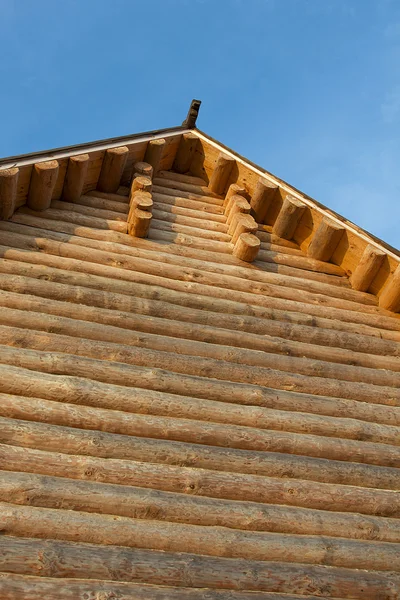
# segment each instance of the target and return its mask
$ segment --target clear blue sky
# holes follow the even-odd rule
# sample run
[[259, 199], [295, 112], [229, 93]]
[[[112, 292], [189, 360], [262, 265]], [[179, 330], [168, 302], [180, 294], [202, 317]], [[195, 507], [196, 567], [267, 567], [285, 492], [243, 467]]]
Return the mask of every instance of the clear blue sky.
[[180, 124], [193, 97], [203, 101], [197, 126], [224, 143], [398, 248], [400, 238], [400, 0], [44, 0], [0, 0], [0, 157]]

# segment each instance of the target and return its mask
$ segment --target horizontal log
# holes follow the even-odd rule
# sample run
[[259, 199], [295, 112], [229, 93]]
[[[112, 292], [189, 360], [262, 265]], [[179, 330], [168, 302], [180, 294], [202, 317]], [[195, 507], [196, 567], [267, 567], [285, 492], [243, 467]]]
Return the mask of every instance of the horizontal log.
[[61, 323], [57, 324], [57, 330], [64, 333], [48, 333], [4, 325], [0, 325], [1, 340], [4, 345], [44, 350], [55, 352], [63, 351], [76, 356], [96, 357], [104, 361], [114, 360], [129, 365], [167, 369], [178, 378], [182, 375], [215, 379], [237, 383], [246, 382], [255, 385], [269, 386], [278, 389], [291, 389], [295, 391], [319, 395], [325, 395], [381, 404], [400, 406], [400, 390], [392, 387], [345, 380], [338, 380], [320, 376], [304, 375], [270, 368], [267, 361], [265, 367], [235, 363], [235, 367], [227, 360], [186, 355], [174, 352], [137, 348], [124, 344], [106, 341], [97, 341], [95, 345], [90, 339], [79, 339], [79, 327], [83, 327], [83, 323], [75, 322], [76, 332], [74, 336], [66, 335], [66, 330], [62, 328]]
[[227, 528], [196, 526], [156, 521], [148, 521], [79, 512], [12, 505], [2, 502], [0, 506], [2, 514], [2, 529], [5, 534], [17, 536], [47, 538], [102, 544], [117, 544], [121, 546], [180, 552], [191, 552], [196, 554], [257, 560], [291, 562], [301, 556], [304, 563], [360, 569], [370, 569], [400, 572], [400, 545], [395, 543], [375, 542], [306, 536], [284, 535], [271, 533], [232, 531]]
[[162, 138], [158, 138], [149, 141], [146, 148], [144, 159], [144, 161], [151, 165], [153, 168], [153, 176], [157, 176], [156, 175], [159, 169], [160, 164], [163, 153], [166, 146], [166, 141]]
[[303, 202], [292, 196], [287, 195], [284, 200], [281, 209], [273, 226], [273, 232], [278, 236], [289, 240], [293, 238], [296, 229], [301, 217], [306, 209], [306, 206]]
[[[178, 174], [185, 173], [189, 171], [194, 156], [199, 143], [199, 139], [193, 132], [187, 132], [182, 135], [179, 141], [179, 145], [173, 163], [173, 168]], [[200, 178], [190, 177], [190, 179], [178, 178], [175, 177], [176, 180], [188, 183], [192, 183], [192, 179], [196, 181], [197, 185]], [[160, 177], [173, 177], [167, 172], [163, 171], [159, 173]], [[199, 184], [201, 185], [206, 185], [206, 181]]]
[[146, 489], [138, 487], [75, 480], [62, 477], [46, 476], [28, 473], [0, 471], [0, 502], [54, 509], [60, 507], [64, 509], [147, 520], [152, 519], [177, 523], [183, 523], [208, 527], [228, 527], [232, 529], [301, 535], [315, 535], [396, 543], [400, 542], [400, 523], [398, 519], [368, 516], [363, 516], [359, 514], [325, 511], [239, 501], [233, 501]]
[[[272, 452], [230, 448], [105, 432], [39, 422], [0, 417], [1, 428], [0, 435], [0, 442], [4, 444], [67, 454], [84, 454], [90, 456], [138, 461], [146, 461], [151, 457], [152, 463], [190, 466], [194, 465], [198, 468], [228, 472], [253, 474], [273, 478], [286, 477], [289, 472], [292, 478], [318, 482], [340, 483], [347, 486], [353, 485], [365, 488], [375, 488], [389, 491], [398, 489], [399, 479], [398, 469], [387, 467]], [[310, 500], [298, 498], [288, 503], [310, 508], [322, 508], [323, 510], [352, 511], [351, 508], [343, 508], [342, 500], [347, 494], [336, 496], [334, 501], [326, 497], [322, 506], [309, 505]], [[383, 512], [379, 504], [374, 508], [362, 508], [357, 512], [366, 513], [372, 509], [372, 514], [397, 517], [400, 513], [399, 502], [393, 497], [394, 502], [389, 513]], [[279, 503], [286, 504], [283, 494]], [[12, 469], [5, 463], [2, 469]], [[274, 502], [268, 495], [268, 502]], [[232, 499], [241, 499], [238, 495]]]
[[328, 218], [324, 217], [314, 233], [307, 251], [308, 256], [312, 258], [324, 261], [329, 261], [342, 238], [345, 232], [344, 227]]
[[49, 208], [52, 196], [57, 180], [59, 169], [59, 163], [55, 159], [34, 164], [33, 166], [28, 195], [27, 200], [27, 204], [29, 208], [39, 211], [44, 211]]
[[181, 189], [176, 189], [170, 184], [166, 186], [164, 184], [166, 180], [158, 177], [157, 180], [153, 182], [152, 192], [157, 193], [167, 194], [171, 197], [175, 197], [182, 198], [209, 204], [219, 207], [223, 207], [223, 200], [220, 196], [211, 194], [207, 187], [205, 191], [203, 191], [197, 187], [197, 193]]
[[221, 207], [207, 202], [203, 202], [183, 197], [172, 196], [166, 193], [157, 192], [153, 194], [155, 200], [165, 205], [171, 205], [177, 207], [189, 209], [195, 212], [202, 212], [214, 215], [225, 221], [225, 219]]
[[[109, 210], [120, 213], [127, 214], [129, 210], [129, 206], [126, 201], [122, 202], [87, 195], [83, 195], [74, 203], [90, 207], [101, 209]], [[34, 219], [36, 217], [29, 217], [29, 214], [24, 216]], [[23, 215], [19, 215], [20, 219]]]
[[[189, 216], [162, 210], [159, 204], [157, 203], [154, 208], [153, 213], [155, 218], [170, 223], [174, 223], [178, 225], [182, 225], [194, 228], [198, 228], [206, 230], [208, 232], [216, 232], [226, 234], [228, 229], [226, 224], [221, 222], [216, 222], [211, 219], [200, 219], [196, 217]], [[230, 241], [230, 239], [227, 235], [221, 236], [217, 235], [216, 238], [222, 241]]]
[[126, 223], [120, 220], [107, 220], [100, 218], [86, 215], [76, 211], [75, 208], [79, 206], [74, 203], [74, 210], [72, 211], [61, 209], [49, 208], [40, 213], [25, 206], [20, 208], [19, 212], [23, 214], [37, 216], [39, 213], [43, 219], [50, 220], [66, 221], [66, 222], [93, 228], [118, 231], [122, 233], [126, 233]]
[[221, 499], [225, 503], [231, 500], [235, 502], [250, 502], [252, 506], [259, 508], [268, 500], [269, 506], [275, 509], [287, 510], [291, 507], [303, 511], [317, 510], [334, 518], [334, 514], [358, 518], [362, 515], [379, 515], [379, 520], [383, 517], [392, 519], [398, 517], [397, 494], [396, 490], [386, 490], [355, 486], [294, 479], [270, 477], [226, 471], [219, 471], [176, 464], [159, 464], [155, 461], [151, 462], [115, 459], [111, 454], [106, 459], [92, 455], [100, 453], [92, 450], [90, 455], [82, 455], [38, 449], [25, 446], [21, 453], [21, 447], [0, 443], [0, 467], [5, 471], [15, 471], [83, 481], [93, 481], [97, 483], [131, 486], [148, 490], [168, 492], [168, 497], [173, 493], [209, 502], [213, 499]]
[[198, 420], [169, 417], [139, 415], [120, 411], [87, 406], [63, 404], [38, 398], [26, 398], [14, 395], [0, 394], [1, 400], [0, 415], [4, 417], [59, 425], [84, 429], [94, 429], [118, 434], [186, 442], [212, 446], [271, 452], [276, 452], [393, 467], [398, 467], [400, 449], [393, 445], [326, 437], [305, 433], [301, 434], [283, 431], [277, 433], [273, 430], [261, 429], [255, 424], [248, 426], [213, 423], [206, 423]]
[[116, 192], [120, 184], [122, 176], [126, 163], [129, 152], [128, 147], [124, 146], [106, 149], [104, 154], [102, 166], [97, 186], [100, 191], [105, 192]]
[[225, 192], [234, 167], [236, 163], [235, 159], [220, 153], [218, 157], [210, 178], [209, 185], [209, 189], [213, 192], [220, 194], [224, 194]]
[[[2, 536], [0, 540], [0, 569], [10, 574], [23, 574], [35, 577], [41, 575], [41, 581], [46, 581], [50, 578], [62, 579], [66, 577], [96, 580], [109, 580], [111, 564], [113, 579], [120, 582], [144, 582], [155, 585], [177, 586], [176, 591], [184, 586], [213, 588], [213, 594], [218, 590], [247, 590], [255, 592], [265, 591], [272, 593], [271, 600], [291, 600], [290, 596], [281, 598], [276, 594], [303, 594], [309, 600], [317, 600], [309, 592], [316, 594], [318, 598], [352, 598], [356, 600], [392, 600], [400, 588], [400, 576], [393, 572], [371, 571], [283, 562], [253, 561], [204, 556], [186, 553], [176, 553], [124, 548], [119, 546], [110, 546]], [[73, 579], [67, 583], [73, 584]]]
[[[169, 600], [173, 598], [179, 600], [207, 600], [210, 596], [210, 589], [175, 587], [171, 588], [163, 585], [158, 586], [134, 583], [104, 581], [83, 579], [30, 577], [1, 573], [0, 578], [0, 591], [2, 600], [14, 600], [19, 597], [25, 600], [40, 600], [44, 598], [62, 600], [87, 600], [91, 598], [112, 598], [116, 600]], [[255, 600], [254, 592], [240, 591], [234, 591], [212, 590], [213, 600]], [[256, 597], [262, 600], [302, 600], [304, 596], [258, 592]], [[318, 600], [317, 596], [307, 596], [308, 600]]]
[[[254, 427], [353, 439], [399, 445], [398, 431], [396, 427], [371, 422], [374, 418], [396, 423], [400, 421], [399, 409], [375, 406], [371, 407], [333, 399], [314, 399], [311, 395], [308, 399], [289, 393], [279, 395], [275, 402], [271, 391], [270, 396], [264, 389], [263, 402], [255, 400], [254, 404], [242, 405], [225, 400], [223, 405], [217, 401], [136, 388], [129, 388], [71, 376], [54, 375], [0, 364], [0, 392], [8, 394], [42, 398], [55, 401], [62, 399], [67, 403], [119, 410], [131, 413], [169, 416]], [[354, 417], [359, 409], [359, 421]], [[368, 422], [360, 420], [366, 417]]]
[[374, 246], [369, 244], [366, 247], [359, 263], [350, 278], [351, 285], [354, 289], [365, 292], [367, 291], [378, 272], [386, 255], [385, 253]]
[[120, 211], [116, 211], [103, 208], [87, 206], [82, 204], [72, 203], [65, 201], [52, 200], [50, 207], [61, 212], [66, 211], [70, 213], [77, 213], [91, 217], [102, 219], [109, 221], [119, 221], [126, 222], [126, 214], [121, 213]]
[[249, 233], [256, 234], [258, 230], [258, 226], [254, 219], [251, 215], [239, 213], [240, 214], [235, 215], [233, 226], [232, 243], [236, 243], [237, 240], [242, 233]]
[[219, 224], [225, 224], [226, 220], [224, 215], [219, 214], [215, 214], [201, 210], [198, 208], [194, 209], [181, 207], [174, 204], [169, 204], [162, 202], [163, 196], [158, 195], [154, 198], [156, 207], [161, 211], [192, 218], [192, 219], [196, 219], [201, 222], [208, 221], [212, 221]]
[[258, 261], [272, 262], [278, 264], [284, 264], [299, 269], [298, 276], [302, 275], [300, 269], [309, 270], [334, 275], [339, 276], [343, 276], [344, 272], [342, 268], [332, 263], [328, 263], [316, 260], [309, 257], [293, 255], [293, 254], [276, 253], [265, 250], [261, 250]]
[[71, 156], [68, 160], [67, 168], [62, 195], [63, 199], [68, 202], [73, 203], [78, 201], [82, 195], [86, 178], [89, 162], [89, 154], [79, 154], [81, 155]]
[[[160, 300], [172, 306], [162, 313], [168, 318], [174, 314], [178, 315], [178, 320], [182, 320], [174, 307], [183, 306], [191, 310], [190, 319], [207, 324], [209, 315], [205, 311], [212, 312], [220, 318], [220, 326], [228, 320], [235, 319], [235, 328], [240, 322], [239, 314], [245, 319], [239, 328], [257, 333], [273, 334], [303, 341], [306, 334], [308, 342], [338, 346], [342, 345], [358, 351], [399, 355], [398, 344], [389, 341], [398, 339], [398, 332], [387, 332], [382, 329], [333, 320], [315, 317], [301, 313], [294, 313], [222, 299], [215, 300], [206, 296], [179, 293], [159, 286], [155, 289], [136, 283], [134, 290], [137, 299]], [[36, 256], [30, 263], [25, 261], [32, 255], [0, 247], [0, 252], [7, 256], [7, 260], [0, 259], [0, 272], [43, 279], [51, 277], [52, 281], [64, 284], [79, 285], [95, 289], [132, 296], [132, 288], [127, 281], [107, 278], [107, 274], [100, 275], [89, 275], [86, 265], [74, 264], [74, 272], [69, 271], [66, 263], [63, 270], [56, 260], [56, 269], [45, 264], [55, 264], [52, 258], [44, 264], [37, 264]], [[261, 324], [258, 319], [270, 319], [267, 323]], [[347, 333], [346, 329], [357, 334]], [[224, 326], [230, 329], [230, 323]], [[387, 337], [384, 341], [379, 339]], [[202, 316], [199, 311], [204, 311]], [[257, 327], [261, 328], [258, 332]]]
[[199, 226], [193, 226], [184, 225], [179, 223], [166, 221], [164, 218], [165, 215], [170, 220], [170, 215], [160, 213], [162, 214], [157, 214], [157, 218], [154, 219], [153, 226], [154, 229], [177, 233], [181, 233], [192, 236], [198, 239], [201, 244], [203, 243], [203, 239], [214, 240], [218, 242], [224, 242], [227, 246], [230, 242], [230, 236], [226, 233], [221, 233], [204, 229]]
[[7, 220], [12, 216], [16, 208], [19, 173], [19, 168], [15, 167], [12, 167], [7, 169], [0, 169], [0, 220]]
[[[125, 188], [127, 189], [127, 193], [122, 195], [118, 193], [114, 193], [108, 192], [107, 193], [96, 190], [87, 191], [85, 195], [91, 197], [104, 199], [127, 204], [129, 200], [129, 188]], [[122, 188], [117, 188], [120, 189]]]
[[259, 224], [259, 232], [258, 234], [261, 240], [265, 242], [280, 244], [282, 246], [293, 249], [297, 250], [299, 254], [303, 254], [298, 244], [292, 240], [287, 240], [278, 236], [273, 233], [272, 227], [264, 224]]
[[233, 250], [233, 254], [238, 258], [246, 262], [253, 262], [258, 254], [260, 246], [260, 240], [254, 235], [250, 233], [242, 233], [237, 239]]
[[179, 194], [186, 193], [192, 195], [211, 197], [220, 200], [217, 204], [222, 204], [223, 200], [221, 200], [221, 194], [215, 193], [210, 187], [184, 183], [164, 178], [155, 177], [153, 181], [154, 185], [161, 187], [164, 189], [173, 190]]

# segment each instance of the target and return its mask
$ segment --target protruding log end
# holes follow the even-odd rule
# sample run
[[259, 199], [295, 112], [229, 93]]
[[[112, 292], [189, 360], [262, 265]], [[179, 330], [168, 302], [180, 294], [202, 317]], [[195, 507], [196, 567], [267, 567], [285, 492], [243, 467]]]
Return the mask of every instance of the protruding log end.
[[329, 261], [331, 258], [343, 235], [345, 230], [344, 227], [327, 218], [323, 218], [320, 224], [316, 230], [307, 251], [308, 256], [315, 259], [323, 261]]
[[132, 236], [136, 237], [143, 238], [147, 237], [152, 217], [152, 213], [146, 210], [142, 210], [137, 207], [133, 208], [130, 220], [128, 223], [128, 233]]
[[225, 193], [232, 170], [233, 167], [236, 162], [235, 159], [229, 157], [222, 154], [220, 154], [217, 161], [216, 165], [212, 174], [209, 183], [209, 189], [213, 192], [217, 194], [223, 195]]
[[304, 203], [293, 196], [287, 195], [284, 201], [280, 211], [273, 227], [274, 234], [282, 238], [289, 240], [293, 239], [294, 233], [306, 207]]
[[255, 234], [258, 230], [258, 225], [254, 218], [249, 214], [240, 213], [236, 213], [233, 219], [232, 224], [233, 233], [232, 234], [232, 243], [235, 244], [239, 236], [243, 233], [250, 233]]
[[111, 193], [115, 193], [119, 188], [122, 176], [126, 163], [129, 151], [129, 149], [125, 146], [114, 148], [106, 150], [104, 157], [101, 171], [97, 186], [100, 191]]
[[369, 244], [366, 247], [359, 263], [350, 278], [350, 282], [354, 290], [367, 292], [372, 282], [379, 270], [386, 255], [385, 253], [374, 246]]
[[73, 156], [69, 158], [66, 176], [65, 178], [62, 197], [67, 202], [77, 202], [82, 195], [89, 162], [89, 154], [80, 154], [82, 155]]
[[379, 305], [380, 307], [393, 312], [400, 312], [400, 264], [396, 269], [390, 281], [385, 285], [381, 294], [379, 298]]
[[54, 160], [37, 163], [33, 166], [27, 202], [29, 208], [40, 211], [45, 210], [50, 207], [53, 192], [57, 180], [59, 169], [58, 161]]
[[138, 191], [148, 192], [151, 193], [152, 189], [152, 182], [151, 178], [145, 176], [141, 176], [139, 175], [133, 179], [130, 192], [130, 200], [132, 197], [134, 193]]
[[201, 103], [201, 101], [196, 99], [193, 99], [190, 106], [186, 119], [183, 121], [182, 126], [191, 129], [195, 127]]
[[237, 213], [243, 213], [248, 214], [250, 211], [250, 205], [246, 199], [239, 195], [231, 196], [231, 207], [229, 213], [227, 217], [228, 233], [232, 234], [233, 232], [232, 226], [234, 218]]
[[153, 173], [155, 177], [160, 167], [160, 164], [165, 145], [166, 144], [165, 139], [156, 139], [149, 141], [146, 150], [144, 161], [150, 164], [153, 168]]
[[131, 203], [131, 207], [136, 207], [142, 210], [146, 210], [151, 212], [153, 207], [153, 202], [151, 193], [145, 191], [139, 190], [134, 193], [132, 197]]
[[229, 187], [227, 192], [223, 203], [223, 207], [226, 207], [226, 214], [228, 214], [230, 209], [230, 199], [235, 195], [239, 195], [245, 197], [246, 197], [247, 191], [245, 187], [239, 184], [235, 183], [234, 183], [229, 186]]
[[259, 223], [263, 223], [278, 187], [264, 179], [260, 178], [256, 185], [255, 189], [250, 202], [252, 214]]
[[199, 138], [192, 132], [182, 134], [172, 168], [178, 173], [186, 173], [190, 170], [191, 164], [197, 148], [199, 142]]
[[151, 179], [152, 181], [153, 175], [153, 166], [146, 162], [141, 161], [136, 163], [135, 162], [133, 171], [134, 173], [133, 178], [134, 178], [138, 176], [145, 176]]
[[260, 248], [261, 243], [259, 239], [256, 235], [249, 233], [242, 233], [238, 238], [234, 246], [233, 253], [237, 258], [246, 262], [253, 262], [257, 255]]
[[0, 169], [0, 220], [7, 220], [12, 216], [15, 210], [16, 206], [19, 169], [16, 167], [5, 169]]

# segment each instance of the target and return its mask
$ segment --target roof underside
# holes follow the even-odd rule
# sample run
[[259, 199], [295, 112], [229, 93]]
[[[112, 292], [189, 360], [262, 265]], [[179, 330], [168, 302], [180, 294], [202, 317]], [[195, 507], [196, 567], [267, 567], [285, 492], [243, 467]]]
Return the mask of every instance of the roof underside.
[[[399, 426], [400, 422], [400, 321], [397, 302], [398, 259], [396, 252], [318, 204], [199, 133], [177, 128], [149, 149], [149, 140], [159, 140], [161, 134], [123, 142], [126, 150], [106, 154], [115, 144], [85, 151], [85, 177], [65, 149], [47, 157], [15, 160], [18, 171], [7, 175], [9, 218], [0, 222], [0, 526], [0, 598], [206, 600], [396, 599], [400, 596]], [[256, 239], [258, 252], [251, 262], [239, 260], [238, 239]], [[138, 195], [136, 172], [145, 159], [153, 168], [154, 176]], [[216, 183], [222, 149], [229, 168]], [[50, 158], [59, 162], [49, 166], [46, 176], [34, 165]], [[373, 273], [362, 266], [369, 255], [375, 256]], [[135, 237], [148, 217], [146, 237]], [[261, 189], [266, 206], [256, 200]], [[313, 257], [323, 250], [326, 260]]]

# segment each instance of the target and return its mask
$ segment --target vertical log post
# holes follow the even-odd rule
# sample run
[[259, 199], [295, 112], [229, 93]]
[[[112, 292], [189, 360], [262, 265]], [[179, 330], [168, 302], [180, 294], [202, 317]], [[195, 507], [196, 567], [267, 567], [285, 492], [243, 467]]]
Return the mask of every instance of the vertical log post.
[[151, 179], [152, 181], [153, 175], [153, 167], [149, 164], [145, 162], [141, 161], [136, 163], [135, 162], [133, 171], [134, 173], [133, 178], [134, 178], [138, 176], [145, 176]]
[[101, 171], [97, 186], [98, 189], [103, 192], [115, 193], [119, 188], [122, 176], [126, 163], [129, 151], [129, 149], [125, 146], [114, 148], [106, 150], [104, 157]]
[[231, 202], [230, 201], [233, 196], [237, 195], [245, 197], [246, 193], [246, 188], [240, 184], [234, 183], [229, 186], [229, 187], [224, 199], [223, 206], [225, 210], [225, 214], [229, 214], [231, 206]]
[[229, 213], [227, 217], [228, 233], [231, 234], [233, 233], [233, 227], [232, 225], [234, 217], [237, 213], [250, 213], [250, 205], [246, 199], [241, 196], [232, 196], [232, 205]]
[[250, 233], [242, 233], [238, 238], [234, 246], [233, 255], [242, 260], [246, 262], [253, 262], [257, 255], [260, 248], [261, 243], [258, 237]]
[[16, 206], [19, 169], [16, 167], [5, 169], [0, 169], [0, 220], [7, 220], [12, 216], [15, 210]]
[[359, 263], [350, 278], [350, 282], [354, 290], [366, 292], [369, 288], [372, 282], [379, 270], [386, 255], [387, 254], [374, 246], [369, 244], [366, 247]]
[[304, 203], [292, 196], [287, 195], [284, 200], [283, 204], [273, 227], [274, 234], [284, 239], [291, 240], [302, 215], [306, 207]]
[[235, 244], [239, 236], [243, 233], [250, 233], [255, 234], [258, 230], [258, 225], [254, 218], [249, 214], [237, 213], [234, 218], [232, 223], [233, 227], [232, 242]]
[[315, 232], [307, 251], [309, 257], [323, 261], [329, 261], [331, 258], [343, 235], [345, 230], [344, 227], [327, 218], [323, 218], [323, 219]]
[[89, 154], [80, 154], [82, 155], [73, 156], [69, 158], [67, 170], [62, 195], [64, 200], [68, 202], [77, 202], [82, 195], [89, 162]]
[[217, 194], [222, 195], [225, 193], [232, 170], [233, 167], [236, 162], [235, 159], [226, 156], [221, 153], [218, 158], [216, 165], [212, 173], [209, 183], [209, 190]]
[[199, 138], [192, 132], [182, 134], [172, 168], [175, 172], [184, 174], [190, 171], [191, 164], [197, 148], [199, 142]]
[[385, 285], [381, 294], [379, 298], [379, 305], [380, 307], [393, 312], [400, 312], [400, 264], [394, 272], [392, 277], [390, 281]]
[[34, 210], [40, 211], [45, 210], [50, 207], [53, 192], [57, 180], [59, 169], [58, 161], [54, 160], [37, 163], [33, 166], [27, 202], [28, 207]]
[[278, 187], [264, 179], [260, 178], [256, 185], [255, 189], [250, 201], [251, 209], [251, 213], [255, 218], [258, 223], [264, 223], [268, 210], [272, 202]]
[[165, 139], [156, 139], [148, 142], [145, 154], [144, 161], [151, 165], [153, 168], [153, 173], [155, 177], [160, 167], [161, 158], [166, 144]]

